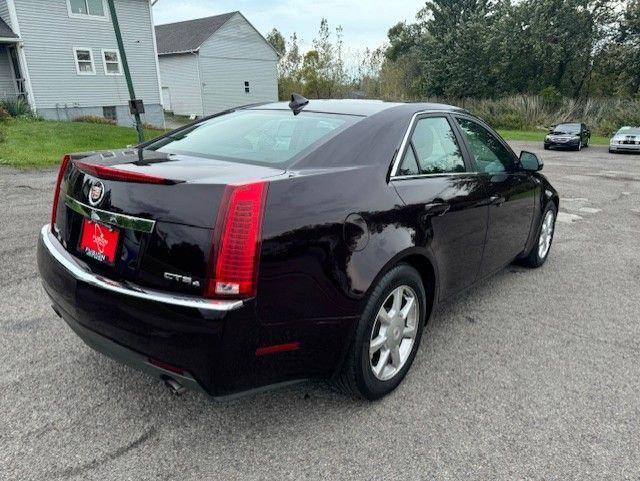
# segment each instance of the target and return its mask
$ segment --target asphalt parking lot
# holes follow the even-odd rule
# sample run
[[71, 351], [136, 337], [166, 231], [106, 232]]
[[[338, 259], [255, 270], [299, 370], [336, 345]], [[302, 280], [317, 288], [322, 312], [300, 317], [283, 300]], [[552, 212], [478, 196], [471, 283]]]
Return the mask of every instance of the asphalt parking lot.
[[40, 226], [48, 222], [55, 172], [22, 172], [0, 169], [0, 425], [0, 480], [115, 479], [343, 479], [639, 479], [640, 471], [640, 156], [608, 154], [606, 147], [594, 146], [579, 152], [544, 151], [539, 143], [513, 143], [515, 149], [535, 150], [545, 161], [545, 172], [561, 194], [561, 211], [549, 263], [535, 271], [513, 266], [440, 308], [427, 327], [415, 364], [402, 386], [394, 394], [376, 403], [356, 401], [330, 391], [321, 383], [313, 382], [223, 404], [215, 403], [194, 392], [176, 399], [160, 383], [89, 350], [51, 310], [36, 273], [35, 246]]

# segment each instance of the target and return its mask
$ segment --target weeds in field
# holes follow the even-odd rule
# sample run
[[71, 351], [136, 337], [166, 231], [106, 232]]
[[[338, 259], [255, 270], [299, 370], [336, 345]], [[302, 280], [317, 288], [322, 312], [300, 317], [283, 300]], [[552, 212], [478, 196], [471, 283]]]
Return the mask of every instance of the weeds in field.
[[640, 125], [640, 101], [627, 99], [595, 99], [579, 100], [564, 98], [556, 99], [539, 96], [518, 95], [496, 99], [487, 99], [483, 100], [471, 99], [452, 100], [439, 98], [430, 100], [457, 105], [466, 109], [482, 118], [495, 128], [519, 130], [544, 130], [553, 125], [567, 121], [583, 122], [589, 126], [594, 134], [608, 136], [614, 133], [623, 125]]

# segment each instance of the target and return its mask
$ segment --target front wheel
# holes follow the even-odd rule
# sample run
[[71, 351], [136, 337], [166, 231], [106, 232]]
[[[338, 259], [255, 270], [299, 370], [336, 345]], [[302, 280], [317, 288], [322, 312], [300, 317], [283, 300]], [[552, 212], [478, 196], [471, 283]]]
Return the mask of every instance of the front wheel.
[[543, 214], [542, 221], [538, 230], [538, 236], [537, 241], [533, 246], [531, 250], [526, 256], [521, 259], [521, 263], [529, 267], [536, 268], [542, 266], [546, 261], [548, 257], [553, 239], [557, 210], [554, 203], [550, 202]]
[[582, 141], [579, 141], [579, 143], [576, 149], [577, 151], [581, 151], [583, 147]]
[[412, 364], [419, 346], [425, 322], [427, 304], [425, 290], [419, 273], [409, 265], [401, 264], [385, 274], [374, 289], [360, 318], [356, 333], [345, 362], [333, 382], [338, 389], [345, 393], [371, 400], [379, 399], [392, 391], [400, 384]]

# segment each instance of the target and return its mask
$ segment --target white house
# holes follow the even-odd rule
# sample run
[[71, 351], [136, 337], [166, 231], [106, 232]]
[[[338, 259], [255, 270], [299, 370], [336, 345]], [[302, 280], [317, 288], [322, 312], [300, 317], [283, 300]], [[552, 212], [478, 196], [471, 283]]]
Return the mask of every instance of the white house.
[[278, 97], [277, 78], [277, 64], [280, 56], [265, 39], [239, 11], [216, 16], [157, 26], [156, 31], [164, 108], [179, 115], [208, 115], [236, 106], [260, 102], [276, 101]]
[[[131, 125], [133, 121], [128, 108], [129, 96], [115, 35], [106, 0], [0, 0], [0, 97], [6, 98], [23, 97], [39, 115], [48, 119], [67, 120], [86, 115], [103, 116], [114, 120], [123, 125]], [[164, 124], [152, 12], [153, 0], [114, 0], [137, 97], [144, 101], [146, 110], [143, 121], [157, 125]]]

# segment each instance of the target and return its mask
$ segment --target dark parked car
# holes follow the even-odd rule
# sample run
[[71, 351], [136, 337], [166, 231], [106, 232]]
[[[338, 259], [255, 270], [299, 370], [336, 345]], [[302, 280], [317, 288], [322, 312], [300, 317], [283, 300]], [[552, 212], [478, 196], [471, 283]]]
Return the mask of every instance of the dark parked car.
[[577, 150], [588, 147], [591, 135], [590, 129], [583, 123], [562, 123], [550, 129], [548, 134], [544, 140], [544, 149], [547, 150], [551, 148], [559, 148]]
[[278, 103], [240, 108], [209, 118], [132, 149], [64, 157], [59, 173], [50, 224], [42, 228], [38, 249], [38, 267], [56, 313], [91, 347], [164, 380], [176, 393], [189, 386], [218, 398], [313, 377], [327, 378], [344, 391], [375, 400], [399, 385], [412, 363], [425, 325], [436, 303], [452, 297], [516, 260], [533, 268], [544, 264], [549, 254], [559, 200], [555, 190], [541, 173], [542, 163], [534, 154], [523, 152], [519, 158], [489, 126], [464, 110], [439, 104], [403, 104], [366, 101], [305, 101], [299, 98], [290, 105]]

